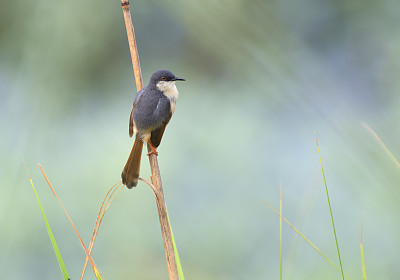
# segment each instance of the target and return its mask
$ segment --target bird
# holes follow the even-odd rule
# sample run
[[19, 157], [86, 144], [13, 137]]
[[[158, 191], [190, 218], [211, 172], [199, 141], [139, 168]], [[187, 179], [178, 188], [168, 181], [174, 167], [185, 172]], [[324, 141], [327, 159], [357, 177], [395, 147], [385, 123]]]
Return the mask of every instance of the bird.
[[143, 144], [146, 143], [151, 147], [151, 151], [146, 155], [154, 154], [158, 156], [157, 150], [166, 127], [175, 111], [175, 106], [179, 93], [175, 84], [176, 81], [185, 81], [185, 79], [175, 76], [171, 71], [164, 69], [160, 69], [153, 73], [147, 86], [138, 91], [134, 100], [129, 122], [129, 136], [132, 137], [135, 133], [135, 140], [131, 152], [121, 175], [122, 182], [126, 187], [130, 189], [137, 186], [139, 177], [141, 156], [142, 152]]

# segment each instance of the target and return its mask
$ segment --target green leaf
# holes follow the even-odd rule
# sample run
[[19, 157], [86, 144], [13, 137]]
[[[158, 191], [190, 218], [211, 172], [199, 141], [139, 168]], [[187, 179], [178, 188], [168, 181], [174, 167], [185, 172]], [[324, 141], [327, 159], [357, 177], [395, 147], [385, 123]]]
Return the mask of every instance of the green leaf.
[[63, 277], [65, 280], [69, 280], [70, 278], [58, 247], [56, 241], [49, 224], [42, 206], [35, 188], [32, 180], [29, 174], [28, 170], [27, 170], [29, 178], [31, 184], [37, 200], [44, 221], [53, 247], [53, 249], [57, 258], [59, 266], [61, 270]]

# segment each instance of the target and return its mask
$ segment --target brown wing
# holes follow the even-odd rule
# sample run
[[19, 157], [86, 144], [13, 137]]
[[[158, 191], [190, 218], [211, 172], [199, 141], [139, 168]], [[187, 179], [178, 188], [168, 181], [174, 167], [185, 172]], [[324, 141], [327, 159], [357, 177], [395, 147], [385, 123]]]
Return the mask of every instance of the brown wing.
[[156, 148], [159, 146], [164, 132], [167, 125], [168, 124], [164, 124], [164, 125], [156, 129], [151, 132], [151, 136], [150, 140], [153, 146]]
[[144, 89], [141, 89], [136, 95], [136, 96], [133, 103], [133, 107], [130, 115], [129, 126], [129, 136], [131, 137], [133, 136], [134, 124], [133, 117], [133, 113], [140, 98], [144, 92]]
[[156, 129], [151, 132], [151, 136], [150, 140], [153, 146], [157, 148], [160, 144], [162, 137], [166, 127], [170, 120], [172, 116], [172, 112], [171, 112], [168, 117], [166, 121], [163, 124], [163, 125]]
[[134, 108], [133, 108], [130, 115], [129, 124], [129, 137], [132, 137], [133, 135], [133, 129], [134, 125], [133, 118], [133, 114]]

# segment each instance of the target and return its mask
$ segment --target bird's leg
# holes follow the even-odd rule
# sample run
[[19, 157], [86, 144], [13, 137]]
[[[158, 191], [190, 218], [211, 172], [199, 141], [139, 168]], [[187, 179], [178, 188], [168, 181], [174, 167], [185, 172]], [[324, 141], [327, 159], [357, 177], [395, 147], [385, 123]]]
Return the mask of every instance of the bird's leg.
[[146, 142], [149, 144], [152, 150], [152, 152], [151, 150], [148, 154], [147, 152], [147, 155], [156, 154], [154, 155], [158, 156], [158, 153], [156, 149], [151, 143], [150, 141]]

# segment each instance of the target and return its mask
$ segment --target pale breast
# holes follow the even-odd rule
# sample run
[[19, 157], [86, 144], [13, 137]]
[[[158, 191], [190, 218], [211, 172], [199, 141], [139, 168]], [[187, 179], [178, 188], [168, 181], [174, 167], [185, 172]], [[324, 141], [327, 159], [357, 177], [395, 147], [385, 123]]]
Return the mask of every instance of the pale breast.
[[157, 88], [161, 91], [162, 91], [165, 96], [170, 100], [171, 106], [171, 110], [172, 114], [174, 113], [176, 101], [179, 95], [179, 93], [175, 84], [175, 81], [162, 81], [157, 84]]

